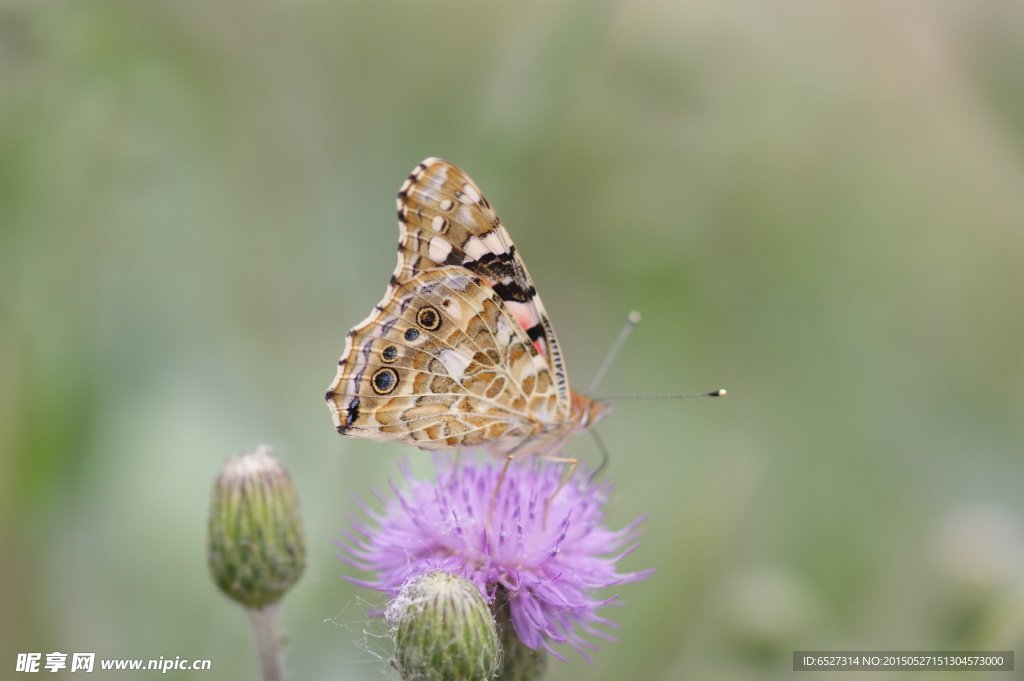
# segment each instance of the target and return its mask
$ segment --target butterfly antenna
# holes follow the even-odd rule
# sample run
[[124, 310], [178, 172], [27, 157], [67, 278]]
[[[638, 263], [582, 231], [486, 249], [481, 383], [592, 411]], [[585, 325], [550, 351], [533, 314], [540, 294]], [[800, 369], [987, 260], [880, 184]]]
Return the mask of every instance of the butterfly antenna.
[[590, 385], [587, 394], [592, 395], [598, 384], [610, 366], [614, 358], [623, 344], [640, 320], [640, 313], [637, 311], [633, 311], [628, 314], [627, 320], [613, 343]]
[[602, 439], [597, 432], [596, 429], [591, 428], [588, 432], [590, 432], [601, 454], [601, 463], [590, 476], [590, 480], [596, 480], [608, 465], [610, 460], [610, 455]]
[[598, 398], [601, 401], [621, 400], [634, 399], [679, 399], [703, 397], [718, 397], [725, 396], [728, 392], [724, 389], [721, 389], [704, 393], [681, 395], [664, 395], [656, 396], [634, 395], [625, 395], [605, 397]]

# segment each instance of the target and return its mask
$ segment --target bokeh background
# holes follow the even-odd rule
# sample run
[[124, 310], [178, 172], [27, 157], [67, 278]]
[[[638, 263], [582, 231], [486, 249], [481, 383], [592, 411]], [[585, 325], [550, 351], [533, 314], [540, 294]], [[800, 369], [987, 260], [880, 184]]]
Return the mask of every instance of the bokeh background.
[[[245, 615], [213, 589], [205, 563], [205, 523], [211, 483], [227, 455], [271, 444], [297, 481], [312, 562], [284, 606], [290, 679], [380, 679], [389, 647], [365, 613], [374, 596], [347, 583], [333, 547], [358, 495], [396, 475], [405, 447], [339, 438], [322, 401], [348, 330], [379, 300], [395, 261], [395, 191], [419, 159], [436, 154], [463, 166], [480, 184], [509, 227], [552, 316], [576, 387], [584, 390], [630, 309], [645, 318], [597, 392], [655, 395], [729, 388], [726, 400], [622, 402], [599, 429], [611, 453], [608, 523], [616, 528], [647, 512], [645, 541], [623, 568], [660, 570], [646, 582], [622, 587], [621, 642], [603, 645], [592, 667], [577, 657], [553, 665], [548, 679], [790, 679], [793, 649], [1017, 649], [1020, 667], [1024, 624], [1024, 4], [967, 0], [810, 2], [539, 0], [520, 2], [186, 1], [21, 2], [0, 5], [0, 664], [8, 677], [17, 652], [91, 651], [104, 658], [211, 658], [214, 672], [168, 673], [168, 678], [255, 678], [257, 669]], [[570, 452], [593, 463], [600, 458], [589, 438], [578, 438]]]

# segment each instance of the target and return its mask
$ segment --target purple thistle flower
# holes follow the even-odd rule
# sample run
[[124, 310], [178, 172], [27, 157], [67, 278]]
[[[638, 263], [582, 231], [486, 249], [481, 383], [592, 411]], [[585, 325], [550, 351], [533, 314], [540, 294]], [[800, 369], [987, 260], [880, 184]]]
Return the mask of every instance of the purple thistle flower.
[[376, 575], [371, 580], [346, 579], [396, 596], [406, 582], [428, 572], [445, 571], [471, 580], [490, 603], [508, 601], [509, 616], [518, 639], [531, 649], [545, 649], [564, 662], [548, 642], [567, 642], [589, 662], [584, 649], [597, 649], [581, 637], [580, 632], [611, 640], [615, 638], [594, 625], [617, 626], [597, 614], [597, 610], [617, 597], [598, 599], [594, 592], [604, 587], [642, 580], [654, 570], [618, 574], [615, 563], [635, 549], [637, 544], [621, 549], [634, 540], [643, 516], [622, 530], [612, 531], [601, 524], [604, 515], [602, 507], [612, 487], [608, 483], [595, 485], [579, 472], [552, 498], [545, 522], [545, 506], [564, 476], [564, 468], [538, 459], [512, 462], [499, 489], [498, 483], [505, 461], [464, 459], [454, 466], [450, 457], [435, 457], [436, 481], [415, 480], [407, 464], [400, 466], [408, 485], [404, 491], [391, 484], [395, 499], [382, 499], [384, 510], [378, 513], [357, 499], [366, 520], [355, 519], [352, 532], [343, 532], [350, 542], [340, 543], [342, 561]]

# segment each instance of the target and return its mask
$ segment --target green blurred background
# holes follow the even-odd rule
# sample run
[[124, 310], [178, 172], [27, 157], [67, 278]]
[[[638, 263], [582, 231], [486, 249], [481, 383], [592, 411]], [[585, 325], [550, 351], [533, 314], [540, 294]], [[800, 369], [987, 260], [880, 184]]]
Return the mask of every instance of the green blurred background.
[[[0, 5], [0, 675], [13, 674], [15, 652], [91, 651], [104, 658], [211, 658], [214, 672], [171, 672], [167, 678], [256, 678], [257, 667], [244, 614], [215, 591], [205, 566], [205, 523], [210, 486], [226, 455], [272, 444], [298, 483], [312, 562], [284, 606], [290, 679], [380, 679], [389, 648], [365, 613], [374, 596], [347, 583], [333, 543], [354, 507], [350, 498], [394, 476], [407, 447], [339, 438], [322, 399], [348, 331], [379, 300], [395, 261], [394, 197], [401, 182], [422, 157], [439, 155], [467, 169], [497, 207], [528, 265], [560, 337], [575, 387], [584, 390], [630, 309], [645, 316], [598, 392], [662, 394], [729, 388], [727, 400], [624, 402], [601, 426], [616, 490], [607, 510], [613, 528], [649, 512], [643, 545], [622, 567], [659, 569], [649, 581], [622, 587], [621, 643], [602, 644], [594, 665], [553, 663], [549, 679], [790, 679], [793, 649], [1017, 649], [1024, 640], [1024, 4], [1017, 2], [602, 1], [434, 2], [25, 2]], [[600, 458], [589, 438], [578, 438], [570, 452], [594, 463]]]

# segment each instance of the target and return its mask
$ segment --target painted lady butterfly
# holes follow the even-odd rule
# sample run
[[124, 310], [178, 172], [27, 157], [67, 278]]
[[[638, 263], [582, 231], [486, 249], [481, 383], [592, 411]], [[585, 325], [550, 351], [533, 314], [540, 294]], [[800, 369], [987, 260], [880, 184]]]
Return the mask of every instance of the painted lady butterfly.
[[593, 426], [610, 407], [570, 390], [557, 339], [533, 284], [503, 224], [473, 181], [456, 166], [434, 157], [421, 162], [400, 188], [397, 202], [400, 233], [397, 265], [384, 297], [365, 320], [349, 332], [335, 378], [325, 396], [337, 429], [343, 435], [407, 443], [429, 450], [481, 446], [498, 455], [554, 454], [573, 434]]

